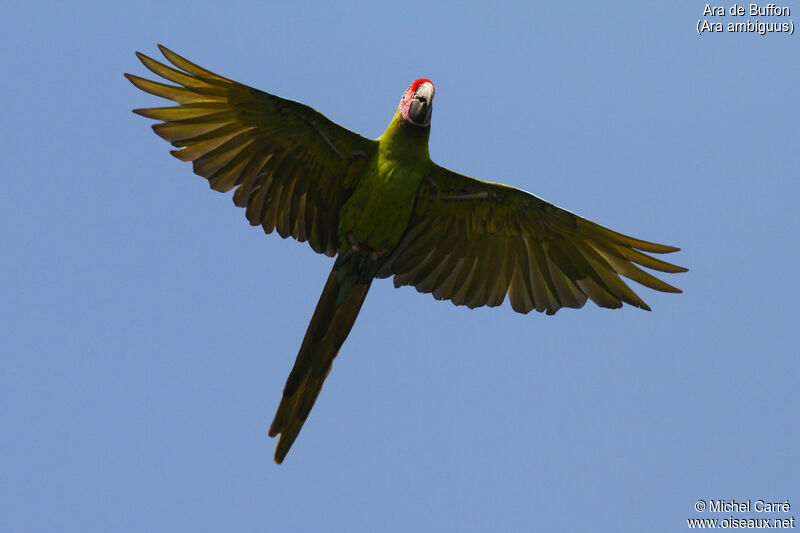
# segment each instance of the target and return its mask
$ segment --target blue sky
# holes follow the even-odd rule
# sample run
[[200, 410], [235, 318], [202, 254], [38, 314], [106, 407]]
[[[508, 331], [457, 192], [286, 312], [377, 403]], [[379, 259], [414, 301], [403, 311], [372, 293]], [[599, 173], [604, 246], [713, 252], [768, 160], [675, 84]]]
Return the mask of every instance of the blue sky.
[[[696, 34], [705, 2], [573, 4], [397, 3], [229, 4], [153, 3], [121, 8], [107, 3], [7, 5], [0, 34], [3, 99], [0, 294], [0, 529], [11, 532], [80, 531], [679, 531], [691, 516], [726, 518], [728, 514], [694, 512], [697, 499], [791, 501], [792, 512], [759, 517], [787, 518], [800, 509], [798, 317], [798, 59], [797, 35]], [[654, 310], [563, 310], [554, 317], [515, 314], [509, 307], [467, 310], [383, 281], [376, 282], [299, 439], [282, 466], [272, 464], [274, 441], [265, 434], [332, 261], [301, 244], [253, 229], [227, 196], [212, 192], [131, 109], [160, 103], [129, 85], [121, 73], [146, 74], [132, 52], [157, 55], [156, 42], [235, 80], [311, 105], [335, 121], [371, 138], [384, 130], [404, 89], [418, 76], [435, 80], [437, 92], [429, 152], [438, 164], [476, 177], [512, 184], [623, 233], [684, 248], [669, 258], [691, 270], [667, 279], [686, 291], [680, 296], [637, 290]]]

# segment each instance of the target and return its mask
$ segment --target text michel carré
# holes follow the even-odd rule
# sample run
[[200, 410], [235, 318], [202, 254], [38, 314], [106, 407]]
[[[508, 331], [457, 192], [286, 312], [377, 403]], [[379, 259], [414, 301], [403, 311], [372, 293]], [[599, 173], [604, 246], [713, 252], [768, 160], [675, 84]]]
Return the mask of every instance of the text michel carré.
[[790, 511], [791, 506], [788, 500], [781, 502], [766, 502], [760, 499], [754, 502], [749, 500], [743, 501], [709, 500], [709, 512], [716, 512], [765, 512], [769, 513], [776, 512], [786, 513]]
[[[748, 11], [744, 6], [734, 4], [728, 9], [728, 13], [733, 16], [744, 16], [744, 15], [765, 17], [766, 16], [790, 16], [790, 8], [787, 6], [779, 6], [770, 3], [762, 7], [757, 4], [750, 3]], [[726, 16], [725, 8], [721, 6], [711, 6], [707, 3], [702, 16]]]

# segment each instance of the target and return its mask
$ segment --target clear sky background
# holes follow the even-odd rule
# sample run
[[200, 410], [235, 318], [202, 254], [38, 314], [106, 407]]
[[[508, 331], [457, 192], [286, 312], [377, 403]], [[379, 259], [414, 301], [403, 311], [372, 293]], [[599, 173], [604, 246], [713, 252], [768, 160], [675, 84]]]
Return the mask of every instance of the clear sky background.
[[[228, 3], [225, 8], [193, 2], [112, 7], [114, 3], [5, 3], [0, 28], [0, 91], [2, 95], [0, 235], [0, 526], [3, 532], [344, 531], [682, 531], [689, 516], [727, 518], [731, 513], [696, 513], [697, 499], [791, 501], [790, 513], [734, 516], [800, 517], [798, 304], [800, 35], [696, 34], [705, 2], [648, 3], [359, 3]], [[691, 271], [667, 277], [684, 295], [638, 291], [654, 310], [563, 310], [554, 317], [516, 314], [510, 308], [462, 309], [384, 280], [376, 282], [299, 439], [281, 467], [272, 463], [275, 442], [266, 432], [332, 261], [299, 243], [253, 229], [228, 196], [211, 191], [131, 109], [163, 104], [128, 84], [121, 73], [147, 74], [132, 52], [158, 55], [159, 42], [212, 70], [266, 91], [311, 105], [333, 120], [368, 137], [380, 136], [410, 81], [427, 76], [437, 83], [430, 151], [437, 164], [478, 177], [511, 184], [624, 233], [684, 248], [668, 258]]]

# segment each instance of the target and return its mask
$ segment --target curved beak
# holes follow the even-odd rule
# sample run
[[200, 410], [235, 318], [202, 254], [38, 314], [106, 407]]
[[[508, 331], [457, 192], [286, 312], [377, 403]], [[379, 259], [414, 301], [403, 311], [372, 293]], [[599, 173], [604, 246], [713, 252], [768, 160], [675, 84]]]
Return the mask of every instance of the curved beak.
[[430, 123], [430, 119], [432, 111], [432, 102], [434, 95], [434, 89], [432, 84], [426, 82], [420, 85], [416, 92], [414, 97], [409, 106], [409, 117], [414, 124], [421, 126], [426, 126]]

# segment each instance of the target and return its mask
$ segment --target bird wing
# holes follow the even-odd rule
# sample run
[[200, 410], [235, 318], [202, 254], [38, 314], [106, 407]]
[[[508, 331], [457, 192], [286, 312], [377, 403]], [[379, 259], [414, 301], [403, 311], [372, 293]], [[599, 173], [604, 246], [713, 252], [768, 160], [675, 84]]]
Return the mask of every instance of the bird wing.
[[357, 183], [365, 164], [376, 150], [377, 141], [367, 139], [334, 123], [311, 107], [272, 95], [225, 78], [196, 65], [164, 47], [158, 47], [175, 69], [139, 53], [138, 57], [149, 70], [176, 85], [161, 83], [128, 74], [124, 75], [136, 86], [143, 91], [178, 102], [177, 106], [133, 110], [137, 114], [160, 121], [152, 126], [156, 133], [178, 149], [170, 151], [178, 159], [192, 162], [195, 173], [209, 180], [212, 189], [223, 192], [236, 188], [233, 198], [235, 205], [246, 208], [246, 216], [252, 225], [261, 225], [267, 234], [275, 230], [284, 238], [291, 236], [300, 241], [307, 241], [316, 252], [332, 256], [338, 252], [338, 213]]
[[507, 293], [512, 307], [517, 312], [526, 313], [533, 309], [552, 314], [562, 307], [581, 308], [589, 298], [601, 307], [620, 308], [623, 302], [648, 310], [647, 304], [633, 292], [620, 276], [624, 276], [650, 288], [664, 292], [682, 292], [641, 269], [637, 265], [670, 274], [688, 270], [645, 254], [676, 252], [679, 248], [644, 241], [621, 234], [582, 218], [519, 189], [462, 175], [432, 164], [418, 192], [414, 212], [403, 238], [387, 257], [377, 277], [394, 276], [394, 286], [413, 285], [419, 292], [432, 293], [436, 299], [449, 299], [455, 304], [471, 307], [501, 305]]

